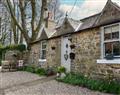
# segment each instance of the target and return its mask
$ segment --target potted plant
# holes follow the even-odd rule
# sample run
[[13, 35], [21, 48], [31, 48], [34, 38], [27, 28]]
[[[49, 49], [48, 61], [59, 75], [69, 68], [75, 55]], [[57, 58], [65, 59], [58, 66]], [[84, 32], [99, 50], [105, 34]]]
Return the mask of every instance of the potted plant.
[[113, 60], [114, 58], [113, 54], [109, 53], [111, 54], [108, 54], [104, 57], [108, 60]]
[[65, 74], [66, 72], [66, 68], [62, 66], [59, 66], [57, 69], [57, 76], [63, 78], [67, 75]]
[[46, 71], [46, 75], [49, 76], [55, 75], [55, 71], [54, 71], [53, 67], [48, 67]]
[[69, 46], [71, 47], [69, 48], [74, 49], [75, 47], [75, 45], [73, 44]]

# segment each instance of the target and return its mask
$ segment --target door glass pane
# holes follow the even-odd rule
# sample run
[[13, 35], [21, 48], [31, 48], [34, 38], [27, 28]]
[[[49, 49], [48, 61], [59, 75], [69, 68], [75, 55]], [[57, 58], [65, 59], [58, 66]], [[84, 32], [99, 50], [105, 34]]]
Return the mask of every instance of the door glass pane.
[[46, 45], [42, 45], [42, 49], [46, 49]]

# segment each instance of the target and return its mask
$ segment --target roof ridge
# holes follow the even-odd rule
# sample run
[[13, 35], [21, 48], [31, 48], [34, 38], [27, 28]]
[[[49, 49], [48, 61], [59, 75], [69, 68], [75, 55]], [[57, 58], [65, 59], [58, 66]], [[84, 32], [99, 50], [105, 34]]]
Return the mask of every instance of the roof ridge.
[[102, 13], [100, 12], [95, 14], [94, 14], [90, 16], [86, 17], [82, 19], [79, 20], [82, 21], [89, 18], [96, 16]]
[[108, 0], [106, 3], [106, 4], [100, 13], [100, 17], [99, 15], [98, 20], [97, 18], [94, 24], [95, 26], [96, 22], [97, 24], [103, 14], [103, 12], [105, 9], [108, 3], [109, 5], [109, 2], [112, 6], [116, 8], [120, 11], [120, 9], [119, 5], [118, 5], [114, 2], [110, 0]]
[[120, 6], [115, 2], [111, 2], [114, 7], [116, 7], [120, 12]]

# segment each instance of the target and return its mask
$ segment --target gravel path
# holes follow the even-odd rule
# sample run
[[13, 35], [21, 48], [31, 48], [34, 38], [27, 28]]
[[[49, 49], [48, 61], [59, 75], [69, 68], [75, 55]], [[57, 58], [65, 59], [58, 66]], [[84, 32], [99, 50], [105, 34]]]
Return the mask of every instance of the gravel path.
[[25, 72], [19, 71], [21, 72], [10, 72], [0, 73], [0, 88], [6, 88], [11, 86], [16, 85], [23, 83], [32, 81], [37, 80], [43, 78], [43, 77], [38, 76], [38, 75], [26, 72]]
[[37, 76], [37, 75], [26, 72], [13, 72], [9, 73], [9, 72], [7, 73], [0, 73], [0, 78], [2, 79], [2, 83], [0, 83], [1, 86], [0, 91], [0, 95], [109, 95], [111, 94], [106, 94], [102, 93], [89, 90], [88, 89], [76, 86], [74, 86], [58, 82], [54, 80], [53, 81], [54, 77], [47, 77], [49, 78], [41, 77]]
[[98, 92], [91, 91], [85, 88], [80, 87], [76, 86], [73, 86], [62, 83], [60, 83], [54, 80], [53, 80], [46, 82], [31, 86], [27, 87], [23, 86], [17, 87], [18, 88], [15, 87], [5, 90], [5, 95], [109, 95], [111, 94], [106, 94]]

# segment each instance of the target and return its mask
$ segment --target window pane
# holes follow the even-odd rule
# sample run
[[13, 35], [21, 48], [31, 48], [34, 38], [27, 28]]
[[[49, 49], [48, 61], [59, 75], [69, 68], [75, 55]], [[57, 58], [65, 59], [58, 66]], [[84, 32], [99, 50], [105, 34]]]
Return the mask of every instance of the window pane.
[[41, 59], [46, 59], [46, 50], [42, 50], [42, 54]]
[[46, 48], [47, 44], [46, 46], [46, 41], [42, 41], [44, 42], [41, 42], [41, 57], [39, 58], [43, 59], [46, 59]]
[[112, 32], [116, 32], [119, 31], [119, 25], [116, 25], [112, 26]]
[[110, 33], [111, 33], [111, 27], [106, 27], [105, 29], [104, 27], [105, 34]]
[[112, 54], [112, 43], [105, 43], [105, 55]]
[[104, 40], [108, 40], [111, 39], [111, 28], [109, 27], [105, 28], [104, 29]]
[[110, 40], [119, 39], [119, 25], [114, 25], [112, 26], [111, 26], [104, 28], [104, 40]]
[[115, 56], [120, 56], [120, 42], [108, 42], [110, 43], [105, 43], [105, 56], [109, 54], [113, 54]]
[[113, 32], [112, 35], [112, 39], [119, 39], [119, 31], [117, 32]]
[[104, 39], [106, 40], [110, 40], [111, 38], [111, 33], [108, 33], [104, 35]]
[[115, 56], [119, 56], [120, 54], [120, 42], [114, 42], [113, 45], [113, 55]]

